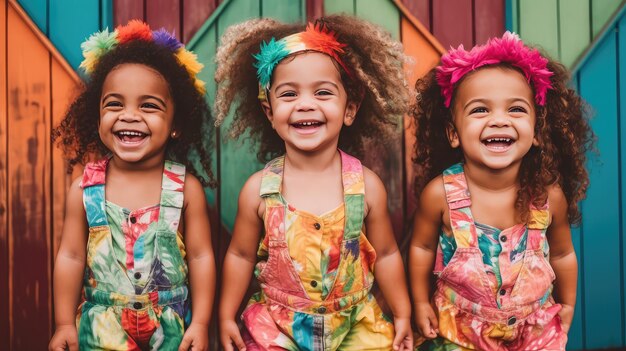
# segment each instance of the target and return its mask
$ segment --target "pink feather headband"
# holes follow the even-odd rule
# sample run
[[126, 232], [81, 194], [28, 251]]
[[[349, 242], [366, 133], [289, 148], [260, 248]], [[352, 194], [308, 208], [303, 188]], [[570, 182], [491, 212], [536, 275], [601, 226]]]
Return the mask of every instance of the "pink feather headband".
[[461, 44], [457, 49], [452, 49], [441, 58], [441, 65], [437, 67], [436, 79], [441, 88], [442, 95], [445, 99], [445, 106], [449, 108], [456, 83], [466, 74], [482, 66], [503, 63], [508, 63], [521, 69], [527, 80], [534, 87], [536, 103], [541, 106], [545, 105], [547, 89], [553, 89], [549, 78], [554, 74], [547, 69], [548, 59], [542, 56], [537, 49], [531, 49], [524, 45], [518, 35], [508, 31], [500, 38], [492, 38], [484, 45], [475, 47], [467, 52]]

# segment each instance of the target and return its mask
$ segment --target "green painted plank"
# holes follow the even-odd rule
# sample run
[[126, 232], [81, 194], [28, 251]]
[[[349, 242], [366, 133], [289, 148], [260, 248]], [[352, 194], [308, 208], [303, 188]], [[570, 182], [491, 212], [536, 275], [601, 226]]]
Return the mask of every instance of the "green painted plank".
[[521, 37], [527, 42], [542, 47], [551, 56], [557, 58], [559, 56], [557, 0], [525, 0], [519, 2], [519, 23], [518, 31]]
[[590, 43], [591, 33], [589, 18], [589, 0], [559, 0], [560, 52], [560, 61], [569, 68]]
[[580, 71], [581, 96], [592, 106], [596, 116], [591, 120], [591, 124], [598, 137], [597, 147], [602, 159], [589, 162], [590, 178], [590, 187], [586, 199], [583, 203], [584, 219], [582, 229], [585, 236], [583, 243], [584, 260], [583, 258], [585, 318], [585, 348], [591, 349], [623, 346], [622, 301], [620, 273], [620, 229], [619, 208], [618, 129], [617, 110], [618, 102], [617, 91], [616, 32], [611, 32], [599, 44], [593, 54]]
[[50, 31], [48, 36], [54, 45], [70, 64], [76, 70], [82, 60], [82, 54], [80, 48], [80, 44], [91, 34], [99, 30], [100, 18], [100, 4], [96, 1], [70, 0], [50, 0], [50, 4], [49, 25]]
[[357, 0], [324, 0], [324, 13], [327, 14], [345, 13], [350, 14], [355, 14], [355, 4]]
[[381, 26], [391, 33], [391, 34], [396, 40], [400, 40], [400, 14], [395, 4], [390, 0], [356, 0], [356, 15], [359, 17], [377, 24]]
[[268, 17], [280, 20], [284, 22], [294, 22], [301, 21], [306, 18], [305, 4], [303, 1], [293, 0], [262, 0], [261, 15], [263, 17]]
[[38, 27], [44, 34], [48, 35], [48, 0], [18, 0], [19, 5], [26, 11], [29, 16]]
[[591, 0], [592, 14], [592, 32], [594, 37], [598, 34], [621, 4], [622, 0]]
[[[626, 13], [622, 12], [615, 28], [622, 33], [618, 38], [618, 44], [619, 89], [620, 95], [619, 99], [620, 103], [619, 119], [620, 123], [621, 158], [620, 162], [621, 166], [621, 198], [622, 210], [621, 214], [622, 222], [622, 226], [621, 230], [622, 236], [626, 235], [626, 224], [624, 221], [626, 218], [626, 145], [626, 60], [626, 31]], [[626, 240], [623, 240], [622, 255], [626, 252]], [[621, 268], [622, 272], [626, 272], [626, 261]], [[622, 291], [626, 293], [626, 281], [622, 287]], [[623, 333], [626, 337], [626, 324], [624, 325]]]

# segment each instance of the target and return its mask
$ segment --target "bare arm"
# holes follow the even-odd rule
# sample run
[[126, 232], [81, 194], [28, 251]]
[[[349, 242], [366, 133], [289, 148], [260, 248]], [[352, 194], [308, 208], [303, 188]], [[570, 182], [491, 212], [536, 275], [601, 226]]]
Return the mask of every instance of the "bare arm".
[[560, 188], [555, 186], [549, 189], [549, 199], [550, 211], [552, 215], [552, 221], [547, 231], [547, 237], [550, 248], [550, 263], [556, 275], [556, 280], [554, 286], [554, 295], [556, 302], [562, 304], [563, 308], [560, 314], [565, 331], [567, 332], [573, 318], [573, 313], [576, 300], [578, 267], [575, 253], [571, 237], [571, 233], [567, 213], [568, 204], [564, 194]]
[[51, 340], [49, 348], [53, 350], [63, 349], [67, 347], [72, 350], [77, 350], [77, 339], [75, 323], [75, 318], [82, 285], [82, 279], [85, 269], [88, 226], [82, 200], [83, 192], [79, 185], [80, 177], [71, 184], [66, 203], [66, 210], [61, 241], [55, 263], [53, 279], [56, 332]]
[[438, 323], [430, 302], [431, 291], [430, 291], [432, 272], [435, 260], [438, 235], [442, 222], [442, 218], [446, 204], [442, 178], [438, 177], [429, 183], [422, 192], [415, 217], [409, 256], [409, 268], [414, 308], [415, 319], [418, 330], [425, 337], [432, 338], [436, 336]]
[[257, 172], [249, 178], [241, 191], [238, 202], [238, 208], [231, 240], [223, 265], [223, 281], [219, 311], [222, 344], [226, 350], [232, 350], [231, 342], [235, 343], [240, 350], [244, 347], [235, 321], [237, 310], [241, 304], [248, 287], [256, 261], [256, 253], [263, 224], [259, 214], [259, 209], [262, 200], [259, 195], [261, 179], [261, 172]]
[[396, 332], [396, 337], [393, 344], [395, 350], [412, 349], [412, 335], [410, 325], [411, 308], [406, 281], [404, 268], [401, 256], [397, 246], [387, 208], [387, 196], [384, 186], [378, 176], [368, 169], [364, 169], [366, 194], [365, 199], [368, 210], [365, 220], [368, 238], [376, 252], [376, 261], [374, 269], [375, 278], [383, 294], [393, 313]]
[[208, 350], [208, 332], [215, 293], [215, 264], [207, 205], [203, 187], [194, 175], [187, 173], [184, 190], [185, 203], [183, 215], [184, 227], [184, 237], [187, 263], [189, 268], [189, 279], [192, 305], [192, 320], [179, 349], [186, 350], [191, 346], [195, 350]]

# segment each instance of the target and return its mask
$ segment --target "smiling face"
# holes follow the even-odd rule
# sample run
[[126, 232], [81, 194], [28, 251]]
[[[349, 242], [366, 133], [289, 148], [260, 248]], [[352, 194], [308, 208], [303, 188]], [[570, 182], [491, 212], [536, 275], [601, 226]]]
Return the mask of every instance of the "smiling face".
[[262, 102], [264, 112], [275, 130], [284, 141], [287, 150], [294, 149], [306, 152], [317, 152], [330, 148], [337, 149], [339, 134], [344, 124], [348, 126], [352, 124], [358, 108], [357, 104], [348, 101], [347, 94], [344, 88], [339, 70], [330, 57], [324, 54], [315, 52], [308, 52], [284, 59], [274, 70], [272, 84], [269, 91], [269, 102]]
[[155, 163], [163, 161], [167, 143], [173, 128], [174, 112], [174, 104], [169, 90], [169, 86], [161, 74], [147, 66], [139, 64], [120, 64], [109, 73], [104, 82], [101, 96], [99, 134], [102, 141], [116, 160], [131, 163]]
[[495, 170], [505, 169], [512, 166], [519, 166], [523, 158], [533, 145], [537, 145], [534, 133], [534, 129], [536, 121], [533, 93], [524, 76], [515, 70], [503, 67], [482, 68], [468, 75], [458, 86], [452, 108], [453, 122], [454, 126], [449, 128], [448, 137], [452, 147], [461, 147], [466, 163], [485, 167]]

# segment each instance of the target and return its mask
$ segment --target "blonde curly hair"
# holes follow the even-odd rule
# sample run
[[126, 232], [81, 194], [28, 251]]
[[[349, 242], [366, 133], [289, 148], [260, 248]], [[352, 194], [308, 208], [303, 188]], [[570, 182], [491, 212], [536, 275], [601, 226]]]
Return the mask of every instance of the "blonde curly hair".
[[[352, 77], [341, 70], [341, 77], [350, 102], [360, 102], [360, 108], [351, 127], [342, 128], [339, 139], [339, 147], [345, 151], [361, 157], [366, 140], [391, 141], [393, 129], [408, 108], [410, 101], [410, 90], [405, 78], [404, 65], [410, 60], [404, 55], [402, 45], [381, 28], [364, 20], [349, 15], [332, 15], [317, 19], [315, 23], [324, 26], [336, 33], [340, 42], [347, 45], [341, 58], [352, 71]], [[306, 25], [301, 23], [287, 24], [271, 19], [253, 19], [228, 28], [222, 37], [216, 56], [217, 67], [215, 77], [217, 88], [215, 106], [216, 126], [222, 126], [233, 104], [235, 105], [234, 116], [228, 132], [231, 137], [238, 138], [249, 130], [249, 137], [260, 145], [256, 157], [263, 162], [286, 152], [284, 142], [272, 128], [265, 116], [258, 98], [259, 89], [253, 55], [259, 51], [260, 44], [274, 38], [279, 39], [304, 30]]]

